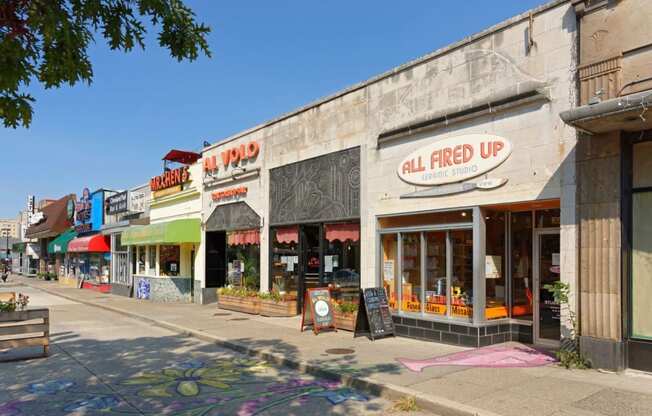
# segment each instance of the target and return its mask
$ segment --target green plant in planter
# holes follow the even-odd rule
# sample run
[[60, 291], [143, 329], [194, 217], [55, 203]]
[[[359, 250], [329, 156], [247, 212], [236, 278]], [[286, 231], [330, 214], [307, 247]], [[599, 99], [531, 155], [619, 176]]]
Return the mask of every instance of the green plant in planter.
[[246, 288], [232, 287], [224, 287], [217, 290], [218, 295], [241, 297], [251, 297], [255, 298], [259, 295], [257, 291], [250, 290]]
[[568, 369], [572, 368], [585, 369], [590, 367], [590, 362], [585, 359], [580, 352], [579, 341], [577, 336], [578, 330], [577, 317], [575, 311], [571, 308], [569, 300], [570, 292], [570, 286], [566, 283], [558, 281], [553, 284], [547, 284], [542, 287], [552, 294], [555, 302], [568, 311], [569, 320], [571, 325], [569, 336], [561, 340], [560, 349], [556, 354], [561, 365]]
[[336, 307], [339, 312], [343, 314], [352, 314], [357, 312], [358, 310], [358, 304], [353, 302], [345, 301], [344, 302], [338, 303]]
[[259, 290], [259, 281], [260, 281], [258, 269], [254, 260], [241, 253], [238, 256], [238, 260], [241, 262], [243, 267], [244, 283], [245, 288], [253, 290]]
[[264, 292], [259, 294], [260, 299], [265, 300], [271, 300], [277, 303], [283, 302], [292, 301], [296, 300], [296, 297], [288, 295], [282, 294], [274, 290], [273, 290], [269, 292]]
[[8, 302], [6, 302], [0, 301], [0, 312], [14, 312], [16, 309], [16, 303], [12, 301]]

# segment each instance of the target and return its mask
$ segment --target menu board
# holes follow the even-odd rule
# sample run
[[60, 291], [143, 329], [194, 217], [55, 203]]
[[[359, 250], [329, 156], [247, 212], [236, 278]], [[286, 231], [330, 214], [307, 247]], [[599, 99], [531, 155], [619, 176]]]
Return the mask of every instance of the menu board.
[[356, 323], [355, 336], [361, 333], [368, 333], [372, 340], [376, 338], [388, 336], [395, 334], [393, 322], [385, 289], [381, 287], [375, 288], [367, 288], [361, 291], [359, 311]]
[[327, 328], [331, 328], [335, 330], [335, 323], [331, 298], [331, 294], [329, 288], [317, 288], [308, 290], [305, 295], [301, 326], [301, 332], [305, 326], [312, 325], [314, 334], [318, 334], [321, 329]]

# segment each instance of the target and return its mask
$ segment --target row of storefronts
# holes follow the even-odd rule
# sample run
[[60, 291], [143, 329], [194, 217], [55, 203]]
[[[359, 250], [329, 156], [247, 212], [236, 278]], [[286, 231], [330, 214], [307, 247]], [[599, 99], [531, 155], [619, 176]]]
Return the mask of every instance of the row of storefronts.
[[[360, 287], [385, 287], [399, 336], [476, 347], [512, 340], [552, 347], [577, 330], [584, 353], [599, 367], [652, 369], [652, 361], [644, 355], [650, 350], [652, 267], [648, 231], [650, 120], [642, 115], [651, 96], [643, 83], [625, 92], [638, 98], [627, 101], [623, 92], [589, 105], [582, 88], [597, 88], [595, 84], [575, 84], [590, 71], [601, 76], [598, 57], [578, 56], [577, 45], [602, 13], [632, 14], [631, 6], [583, 8], [584, 2], [555, 1], [320, 101], [193, 152], [174, 150], [164, 156], [164, 168], [145, 185], [124, 191], [100, 190], [55, 202], [68, 208], [54, 227], [54, 211], [45, 213], [44, 223], [29, 230], [30, 237], [40, 239], [44, 268], [52, 268], [64, 282], [150, 301], [214, 303], [218, 288], [230, 285], [297, 298], [299, 314], [306, 289], [329, 286], [338, 302], [357, 302]], [[570, 288], [570, 308], [579, 314], [579, 328], [571, 329], [568, 309], [556, 303], [548, 287], [560, 281]]]

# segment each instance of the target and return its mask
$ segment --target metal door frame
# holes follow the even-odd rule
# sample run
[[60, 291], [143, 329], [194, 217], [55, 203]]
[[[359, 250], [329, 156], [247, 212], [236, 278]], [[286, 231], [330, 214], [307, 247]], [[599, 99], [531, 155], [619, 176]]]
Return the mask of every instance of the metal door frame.
[[[554, 341], [555, 340], [544, 339], [540, 338], [540, 307], [539, 303], [540, 299], [540, 238], [544, 235], [556, 235], [560, 238], [560, 228], [549, 227], [551, 228], [533, 228], [533, 282], [533, 341], [535, 345], [538, 345], [552, 347], [559, 347], [560, 343], [560, 340]], [[560, 332], [561, 330], [561, 317], [560, 319]], [[561, 250], [561, 240], [560, 242], [560, 252]], [[561, 277], [561, 269], [560, 271], [560, 279]]]

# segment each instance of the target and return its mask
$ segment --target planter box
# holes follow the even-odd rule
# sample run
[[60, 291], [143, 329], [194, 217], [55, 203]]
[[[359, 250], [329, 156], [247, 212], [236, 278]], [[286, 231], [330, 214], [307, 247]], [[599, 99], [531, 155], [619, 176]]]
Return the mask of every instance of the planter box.
[[341, 329], [349, 331], [354, 331], [357, 317], [357, 312], [351, 313], [346, 313], [339, 312], [336, 308], [334, 311], [335, 324], [337, 329]]
[[260, 314], [264, 316], [271, 317], [291, 317], [297, 315], [297, 300], [288, 301], [284, 301], [276, 302], [272, 300], [268, 300], [260, 299]]
[[224, 309], [246, 313], [253, 314], [260, 314], [260, 301], [258, 298], [248, 297], [241, 297], [224, 295], [218, 294], [218, 306], [220, 309]]
[[0, 312], [0, 350], [5, 349], [14, 349], [38, 346], [43, 347], [42, 354], [35, 355], [34, 357], [47, 356], [49, 347], [49, 309], [33, 309], [29, 310], [9, 312]]

